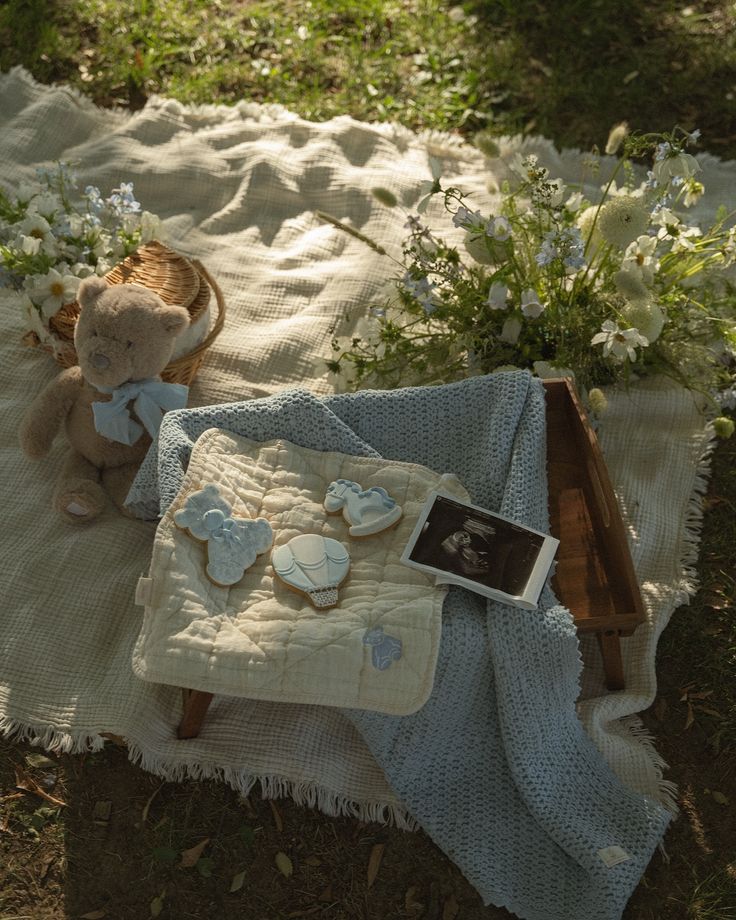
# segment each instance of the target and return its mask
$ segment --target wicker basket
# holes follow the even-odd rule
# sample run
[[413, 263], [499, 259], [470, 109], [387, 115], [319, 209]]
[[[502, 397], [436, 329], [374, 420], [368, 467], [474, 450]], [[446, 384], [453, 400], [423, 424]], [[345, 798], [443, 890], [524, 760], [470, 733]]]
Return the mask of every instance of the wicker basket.
[[[142, 246], [111, 270], [105, 277], [110, 284], [139, 283], [156, 292], [166, 304], [183, 306], [189, 311], [191, 323], [202, 317], [214, 292], [217, 308], [217, 314], [214, 324], [204, 339], [192, 351], [171, 361], [160, 375], [165, 381], [189, 385], [196, 375], [208, 349], [223, 327], [225, 316], [225, 303], [219, 287], [199, 261], [187, 259], [155, 240]], [[70, 367], [78, 363], [74, 343], [74, 331], [80, 308], [76, 301], [64, 306], [49, 320], [49, 327], [57, 342], [56, 347], [42, 346], [51, 353], [62, 367]]]

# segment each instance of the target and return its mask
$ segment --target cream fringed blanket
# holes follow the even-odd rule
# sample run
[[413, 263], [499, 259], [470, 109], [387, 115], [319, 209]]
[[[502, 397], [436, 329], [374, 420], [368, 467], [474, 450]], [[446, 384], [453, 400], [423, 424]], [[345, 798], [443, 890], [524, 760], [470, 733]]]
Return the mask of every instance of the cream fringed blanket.
[[[483, 200], [489, 173], [481, 154], [440, 137], [417, 137], [399, 127], [362, 125], [343, 117], [321, 125], [304, 122], [278, 108], [242, 104], [233, 108], [185, 109], [174, 101], [154, 101], [137, 115], [101, 113], [66, 90], [36, 86], [20, 71], [0, 78], [0, 158], [6, 183], [32, 179], [35, 167], [58, 158], [74, 160], [84, 181], [105, 189], [130, 180], [145, 207], [163, 216], [171, 245], [201, 259], [223, 287], [229, 310], [228, 323], [202, 368], [189, 404], [202, 405], [268, 395], [298, 384], [325, 395], [333, 384], [314, 363], [328, 352], [329, 328], [352, 307], [359, 312], [381, 291], [393, 265], [361, 243], [314, 218], [320, 208], [346, 220], [397, 252], [403, 236], [403, 215], [374, 203], [369, 190], [378, 184], [391, 188], [410, 209], [430, 175], [429, 154], [440, 158], [444, 177]], [[261, 704], [243, 732], [242, 703], [225, 697], [215, 700], [201, 737], [182, 745], [172, 735], [181, 703], [176, 689], [135, 680], [130, 664], [141, 613], [132, 603], [132, 591], [150, 556], [154, 525], [121, 519], [111, 512], [87, 531], [65, 526], [47, 510], [62, 445], [42, 464], [29, 464], [21, 455], [14, 436], [28, 398], [56, 372], [48, 356], [19, 346], [22, 329], [12, 294], [3, 291], [0, 312], [2, 435], [3, 570], [0, 576], [0, 723], [4, 730], [71, 750], [102, 745], [101, 730], [128, 737], [132, 757], [145, 767], [172, 777], [217, 775], [244, 791], [259, 779], [266, 795], [287, 794], [325, 810], [406, 821], [404, 811], [357, 731], [333, 710]], [[594, 644], [584, 646], [583, 700], [579, 706], [582, 723], [617, 774], [630, 788], [668, 801], [662, 768], [633, 715], [653, 701], [655, 644], [673, 609], [687, 597], [697, 544], [697, 493], [702, 487], [708, 434], [690, 396], [674, 390], [643, 386], [626, 394], [611, 394], [601, 439], [629, 528], [650, 620], [624, 643], [627, 691], [605, 696]], [[556, 176], [576, 180], [578, 156], [556, 154], [546, 142], [528, 142]], [[728, 167], [704, 157], [705, 181], [716, 201], [728, 178]]]

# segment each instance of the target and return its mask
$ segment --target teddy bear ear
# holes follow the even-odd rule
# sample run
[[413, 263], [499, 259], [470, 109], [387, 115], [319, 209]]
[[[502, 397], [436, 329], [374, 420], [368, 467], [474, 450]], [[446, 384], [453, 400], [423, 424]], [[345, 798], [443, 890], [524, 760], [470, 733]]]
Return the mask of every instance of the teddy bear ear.
[[104, 277], [91, 276], [82, 280], [79, 286], [77, 294], [77, 300], [81, 307], [91, 307], [97, 300], [110, 286]]
[[161, 324], [165, 331], [173, 334], [177, 334], [183, 330], [185, 326], [189, 324], [190, 319], [188, 311], [182, 307], [176, 306], [167, 306], [159, 310], [159, 315]]

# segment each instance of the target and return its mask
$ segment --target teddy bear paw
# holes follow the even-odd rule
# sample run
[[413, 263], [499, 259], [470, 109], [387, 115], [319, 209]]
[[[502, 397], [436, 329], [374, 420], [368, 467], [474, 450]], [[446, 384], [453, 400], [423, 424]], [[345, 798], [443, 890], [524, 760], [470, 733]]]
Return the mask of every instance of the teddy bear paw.
[[81, 489], [65, 490], [57, 494], [54, 504], [57, 510], [70, 522], [76, 524], [88, 522], [97, 517], [103, 509], [105, 502], [104, 492], [95, 484], [90, 483]]

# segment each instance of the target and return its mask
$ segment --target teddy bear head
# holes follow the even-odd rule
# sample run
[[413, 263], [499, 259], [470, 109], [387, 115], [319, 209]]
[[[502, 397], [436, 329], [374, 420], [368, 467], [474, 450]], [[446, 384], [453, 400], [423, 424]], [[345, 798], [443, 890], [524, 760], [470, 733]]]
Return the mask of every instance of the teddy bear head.
[[81, 281], [77, 296], [81, 308], [75, 331], [74, 339], [80, 367], [84, 378], [94, 386], [115, 388], [127, 382], [158, 376], [170, 360], [176, 338], [189, 323], [189, 314], [183, 307], [168, 305], [154, 292], [139, 284], [131, 283], [109, 285], [104, 278], [94, 276]]

